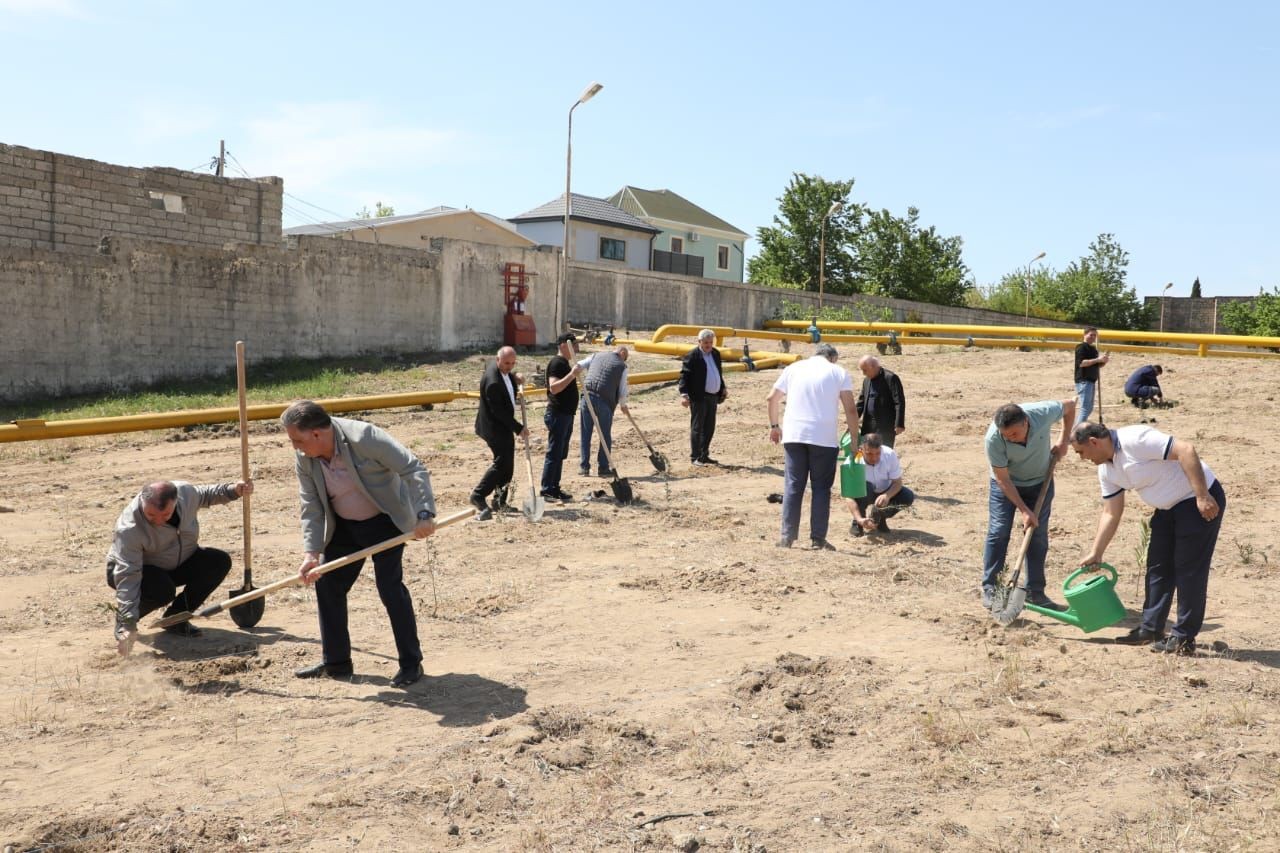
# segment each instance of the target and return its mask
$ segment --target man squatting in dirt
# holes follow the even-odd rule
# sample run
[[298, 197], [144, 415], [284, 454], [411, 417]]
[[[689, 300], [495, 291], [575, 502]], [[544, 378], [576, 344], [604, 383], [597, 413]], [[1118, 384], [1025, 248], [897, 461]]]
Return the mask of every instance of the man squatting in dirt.
[[[117, 605], [115, 636], [119, 653], [127, 657], [137, 636], [137, 620], [168, 603], [164, 616], [184, 611], [195, 611], [226, 577], [232, 562], [227, 552], [199, 546], [198, 509], [226, 503], [253, 492], [252, 481], [197, 486], [183, 481], [159, 481], [145, 486], [121, 513], [116, 523], [112, 545], [107, 556], [106, 583], [116, 591]], [[164, 629], [180, 636], [196, 637], [202, 632], [187, 621]]]
[[[428, 471], [414, 455], [383, 430], [366, 422], [332, 417], [314, 401], [298, 401], [280, 416], [295, 451], [295, 470], [299, 483], [304, 557], [298, 572], [305, 583], [315, 583], [323, 657], [321, 662], [295, 671], [297, 678], [346, 677], [353, 673], [346, 597], [364, 565], [363, 559], [318, 577], [309, 573], [326, 558], [330, 562], [411, 531], [418, 540], [433, 535], [436, 509]], [[412, 600], [403, 580], [403, 543], [373, 555], [377, 591], [390, 619], [400, 667], [390, 682], [395, 688], [411, 685], [422, 677], [422, 657]]]
[[915, 496], [911, 489], [904, 486], [900, 461], [894, 449], [885, 445], [881, 436], [875, 432], [863, 435], [860, 449], [862, 453], [866, 481], [866, 492], [865, 497], [846, 499], [853, 517], [850, 533], [855, 537], [862, 537], [864, 533], [879, 529], [883, 533], [889, 532], [887, 519], [897, 514], [901, 508], [909, 506], [914, 502]]
[[[1147, 426], [1134, 425], [1112, 430], [1103, 425], [1084, 422], [1074, 427], [1071, 446], [1079, 456], [1097, 466], [1104, 508], [1092, 548], [1080, 562], [1085, 567], [1096, 567], [1117, 530], [1124, 511], [1126, 490], [1132, 489], [1155, 510], [1150, 523], [1150, 537], [1147, 554], [1146, 589], [1141, 624], [1115, 642], [1137, 645], [1150, 643], [1152, 651], [1194, 656], [1195, 640], [1204, 620], [1209, 571], [1226, 506], [1225, 490], [1208, 466], [1201, 461], [1193, 445]], [[1167, 639], [1163, 631], [1176, 590], [1178, 605], [1177, 619]]]
[[[983, 556], [982, 599], [984, 607], [990, 608], [997, 580], [1004, 566], [1015, 515], [1022, 516], [1024, 528], [1035, 528], [1025, 558], [1027, 601], [1041, 607], [1062, 611], [1065, 607], [1049, 599], [1045, 592], [1045, 563], [1049, 546], [1048, 527], [1054, 495], [1054, 484], [1050, 482], [1038, 517], [1033, 511], [1040, 489], [1046, 478], [1052, 458], [1061, 459], [1066, 453], [1076, 410], [1075, 399], [1004, 405], [997, 410], [985, 435], [985, 451], [990, 466], [988, 527]], [[1057, 444], [1051, 444], [1050, 435], [1054, 422], [1063, 423]]]
[[[838, 363], [838, 351], [829, 344], [819, 344], [810, 358], [797, 361], [783, 370], [766, 399], [769, 422], [769, 441], [783, 444], [785, 458], [780, 547], [789, 548], [797, 537], [806, 484], [811, 485], [810, 534], [812, 548], [822, 550], [836, 550], [827, 540], [831, 492], [836, 472], [839, 440], [838, 411], [843, 407], [851, 435], [857, 427], [858, 421], [851, 377]], [[780, 424], [779, 411], [785, 398], [786, 404]]]

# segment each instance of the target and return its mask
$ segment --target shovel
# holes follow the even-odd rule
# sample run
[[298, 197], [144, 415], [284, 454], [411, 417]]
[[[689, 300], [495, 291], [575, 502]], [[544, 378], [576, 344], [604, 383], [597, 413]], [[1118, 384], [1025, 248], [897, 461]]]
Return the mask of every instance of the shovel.
[[632, 415], [628, 410], [625, 414], [649, 451], [649, 459], [659, 473], [667, 472], [669, 466], [668, 461], [665, 456], [654, 448], [645, 435]]
[[[248, 453], [248, 427], [246, 389], [245, 345], [243, 341], [237, 341], [235, 347], [239, 410], [239, 421], [242, 479], [247, 482], [250, 478], [250, 469]], [[243, 507], [243, 550], [244, 572], [242, 587], [229, 592], [232, 599], [255, 591], [252, 581], [251, 556], [251, 515], [250, 494], [245, 494], [241, 499]], [[235, 606], [230, 609], [231, 618], [240, 628], [252, 628], [259, 623], [265, 612], [265, 598], [256, 598], [242, 605]]]
[[[182, 623], [197, 617], [204, 618], [215, 615], [225, 610], [232, 610], [277, 591], [301, 584], [303, 580], [298, 575], [294, 575], [219, 603], [206, 606], [192, 613], [188, 611], [177, 613], [151, 623], [150, 628], [159, 629]], [[312, 577], [322, 575], [414, 539], [414, 533], [410, 531], [346, 556], [322, 564], [311, 570]], [[476, 508], [469, 508], [448, 516], [436, 522], [437, 530], [476, 515]]]
[[615, 498], [620, 504], [629, 505], [634, 501], [634, 495], [630, 483], [624, 478], [619, 478], [617, 470], [612, 459], [610, 449], [601, 429], [598, 418], [588, 392], [584, 386], [582, 396], [599, 437], [601, 446], [605, 453], [613, 479], [610, 484]]
[[539, 493], [534, 478], [531, 455], [530, 443], [528, 435], [528, 421], [524, 394], [522, 392], [518, 397], [520, 405], [522, 420], [525, 424], [524, 446], [529, 479], [530, 495], [522, 506], [523, 514], [529, 522], [538, 522], [543, 516], [545, 508], [545, 501]]
[[[992, 601], [991, 612], [996, 621], [1005, 626], [1010, 625], [1025, 608], [1026, 588], [1018, 585], [1025, 559], [1035, 528], [1025, 528], [1017, 559], [1014, 572], [1008, 584], [996, 590]], [[1050, 465], [1033, 509], [1033, 514], [1038, 518], [1049, 488], [1057, 462], [1056, 458], [1051, 457]]]

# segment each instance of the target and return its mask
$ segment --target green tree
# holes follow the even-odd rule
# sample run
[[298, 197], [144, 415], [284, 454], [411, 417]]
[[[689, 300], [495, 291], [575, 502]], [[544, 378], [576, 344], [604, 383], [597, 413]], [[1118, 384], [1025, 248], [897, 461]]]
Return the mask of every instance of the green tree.
[[1029, 306], [1029, 317], [1065, 321], [1071, 319], [1065, 312], [1045, 305], [1036, 299], [1035, 293], [1051, 286], [1057, 274], [1051, 269], [1039, 267], [1032, 270], [1029, 277], [1025, 269], [1008, 273], [996, 284], [983, 288], [975, 288], [966, 294], [967, 307], [978, 308], [1023, 316], [1027, 314], [1027, 298], [1029, 290], [1032, 297]]
[[1270, 295], [1261, 290], [1253, 302], [1231, 302], [1223, 308], [1221, 314], [1221, 321], [1236, 334], [1255, 336], [1280, 337], [1280, 287], [1275, 287]]
[[[748, 278], [753, 283], [815, 291], [819, 289], [819, 269], [820, 241], [825, 243], [824, 275], [826, 292], [839, 293], [856, 292], [857, 275], [856, 258], [850, 250], [862, 226], [866, 206], [850, 202], [848, 198], [855, 181], [830, 181], [818, 176], [795, 173], [779, 200], [779, 212], [773, 218], [774, 226], [761, 226], [756, 233], [762, 249], [748, 264]], [[827, 213], [836, 201], [843, 205], [842, 209], [827, 218]], [[825, 230], [825, 241], [820, 237]]]
[[1193, 283], [1190, 295], [1191, 298], [1202, 298], [1201, 290], [1201, 286], [1198, 276]]
[[904, 219], [894, 217], [887, 209], [870, 213], [856, 244], [859, 269], [862, 281], [859, 291], [884, 296], [952, 306], [964, 306], [968, 292], [973, 288], [968, 269], [962, 259], [962, 237], [941, 237], [933, 226], [923, 230], [918, 224], [919, 210], [912, 205]]
[[1073, 322], [1115, 329], [1145, 329], [1149, 322], [1149, 313], [1133, 289], [1125, 286], [1127, 274], [1128, 254], [1110, 233], [1102, 233], [1090, 244], [1089, 253], [1068, 265], [1066, 269], [1049, 280], [1033, 288], [1032, 300], [1063, 313]]
[[383, 205], [382, 201], [377, 201], [373, 212], [371, 213], [367, 205], [362, 207], [356, 214], [357, 219], [384, 218], [394, 215], [395, 211], [394, 207], [389, 205]]

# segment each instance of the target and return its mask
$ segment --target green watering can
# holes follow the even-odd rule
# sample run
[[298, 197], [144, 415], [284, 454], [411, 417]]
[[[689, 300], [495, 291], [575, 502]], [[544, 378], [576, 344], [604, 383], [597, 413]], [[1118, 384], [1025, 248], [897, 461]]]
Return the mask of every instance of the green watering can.
[[1082, 583], [1073, 585], [1073, 581], [1088, 570], [1082, 567], [1071, 573], [1064, 582], [1063, 589], [1068, 609], [1064, 612], [1043, 608], [1030, 603], [1025, 604], [1026, 609], [1077, 627], [1087, 633], [1114, 625], [1125, 618], [1126, 610], [1115, 592], [1117, 573], [1111, 565], [1104, 563], [1099, 568], [1104, 572], [1109, 573], [1109, 577], [1099, 574]]
[[842, 498], [858, 498], [867, 496], [865, 467], [852, 445], [852, 439], [847, 430], [840, 439], [840, 453], [842, 460], [839, 467], [840, 479], [840, 493]]

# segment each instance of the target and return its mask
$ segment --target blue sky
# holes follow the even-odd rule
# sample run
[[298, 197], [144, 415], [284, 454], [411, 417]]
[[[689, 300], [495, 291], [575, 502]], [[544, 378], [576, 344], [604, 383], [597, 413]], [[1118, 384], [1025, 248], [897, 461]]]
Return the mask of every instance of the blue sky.
[[899, 215], [915, 204], [924, 223], [965, 239], [965, 259], [979, 284], [992, 283], [1044, 250], [1055, 269], [1078, 257], [1099, 232], [1112, 232], [1131, 256], [1129, 283], [1140, 293], [1186, 295], [1198, 275], [1205, 295], [1248, 295], [1280, 284], [1280, 241], [1274, 239], [1280, 188], [1279, 6], [1265, 3], [753, 3], [617, 4], [491, 3], [91, 2], [87, 0], [0, 0], [0, 74], [6, 82], [0, 141], [135, 166], [201, 167], [216, 154], [219, 137], [247, 172], [285, 178], [287, 225], [340, 217], [381, 200], [402, 214], [444, 203], [512, 217], [563, 192], [567, 111], [588, 82], [599, 80], [605, 89], [574, 113], [574, 191], [604, 197], [625, 184], [675, 190], [751, 234], [770, 221], [793, 171], [855, 181], [854, 198]]

